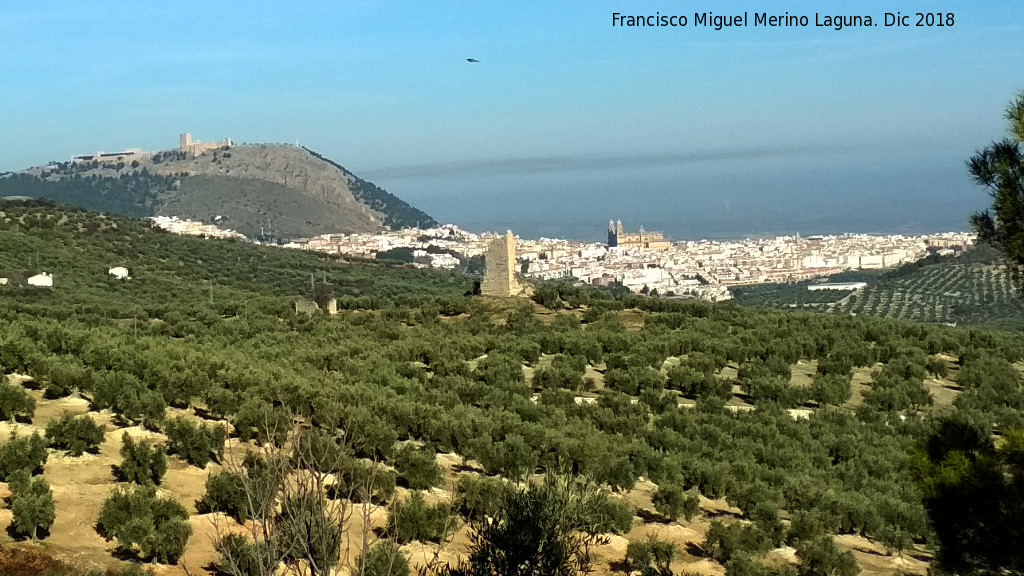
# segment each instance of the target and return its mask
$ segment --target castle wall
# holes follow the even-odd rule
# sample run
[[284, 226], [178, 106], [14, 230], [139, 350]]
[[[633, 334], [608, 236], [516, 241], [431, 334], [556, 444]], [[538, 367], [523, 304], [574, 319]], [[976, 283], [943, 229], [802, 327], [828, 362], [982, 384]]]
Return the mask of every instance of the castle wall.
[[480, 291], [485, 295], [509, 297], [518, 293], [518, 287], [514, 276], [515, 254], [515, 247], [514, 238], [511, 231], [507, 231], [505, 235], [489, 242], [485, 257], [485, 272]]
[[230, 148], [233, 144], [229, 137], [222, 142], [210, 143], [203, 143], [194, 141], [190, 133], [181, 133], [179, 139], [179, 150], [187, 153], [193, 156], [198, 156], [208, 151], [212, 151], [224, 148]]

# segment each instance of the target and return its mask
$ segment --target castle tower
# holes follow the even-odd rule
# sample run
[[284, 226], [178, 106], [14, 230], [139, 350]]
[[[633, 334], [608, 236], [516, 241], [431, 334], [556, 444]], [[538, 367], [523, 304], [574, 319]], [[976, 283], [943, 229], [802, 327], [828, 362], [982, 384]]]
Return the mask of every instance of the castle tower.
[[179, 149], [186, 152], [189, 151], [193, 143], [191, 134], [186, 132], [179, 135]]
[[489, 243], [485, 257], [485, 272], [480, 291], [485, 295], [508, 297], [518, 293], [518, 287], [514, 276], [515, 250], [514, 238], [510, 229], [505, 235], [497, 238]]

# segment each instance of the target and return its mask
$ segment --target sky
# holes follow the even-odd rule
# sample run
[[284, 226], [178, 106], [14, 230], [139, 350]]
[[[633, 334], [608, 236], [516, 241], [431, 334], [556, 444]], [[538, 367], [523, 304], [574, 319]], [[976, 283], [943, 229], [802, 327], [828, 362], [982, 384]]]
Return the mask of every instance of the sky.
[[[690, 1], [428, 2], [325, 1], [167, 2], [121, 5], [81, 0], [0, 3], [0, 172], [101, 150], [173, 148], [183, 130], [202, 140], [302, 143], [443, 220], [478, 229], [513, 227], [526, 233], [600, 238], [609, 218], [621, 218], [627, 228], [663, 229], [675, 238], [753, 234], [963, 229], [969, 212], [984, 207], [987, 196], [968, 179], [963, 163], [974, 151], [1005, 135], [1004, 107], [1024, 86], [1024, 1], [912, 2], [761, 1], [757, 2]], [[884, 12], [913, 13], [930, 9], [955, 14], [953, 27], [884, 27]], [[687, 15], [687, 27], [613, 28], [612, 13]], [[732, 14], [749, 12], [750, 26], [718, 29], [693, 26], [694, 12]], [[816, 15], [869, 15], [881, 25], [865, 28], [816, 27]], [[808, 27], [754, 28], [753, 13], [808, 15]]]

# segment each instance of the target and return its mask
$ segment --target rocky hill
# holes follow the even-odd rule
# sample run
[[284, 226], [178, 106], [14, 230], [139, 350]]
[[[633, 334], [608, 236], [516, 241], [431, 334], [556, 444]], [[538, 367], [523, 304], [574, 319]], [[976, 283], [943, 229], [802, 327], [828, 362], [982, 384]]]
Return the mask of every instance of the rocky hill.
[[164, 215], [207, 221], [218, 220], [220, 224], [251, 236], [263, 235], [281, 238], [306, 237], [330, 232], [351, 233], [437, 224], [433, 218], [371, 183], [362, 180], [338, 164], [310, 150], [286, 145], [247, 145], [206, 151], [196, 156], [175, 150], [99, 161], [53, 163], [0, 177], [0, 196], [41, 197], [90, 209], [137, 217]]

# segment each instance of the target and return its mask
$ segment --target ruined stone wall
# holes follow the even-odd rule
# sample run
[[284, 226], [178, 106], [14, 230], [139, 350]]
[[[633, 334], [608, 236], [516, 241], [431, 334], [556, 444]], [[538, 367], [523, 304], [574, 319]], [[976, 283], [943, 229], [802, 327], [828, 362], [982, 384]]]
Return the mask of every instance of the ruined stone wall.
[[507, 231], [505, 235], [490, 242], [485, 255], [485, 272], [480, 291], [485, 295], [509, 297], [519, 292], [514, 273], [515, 257], [515, 247], [514, 238], [511, 231]]

